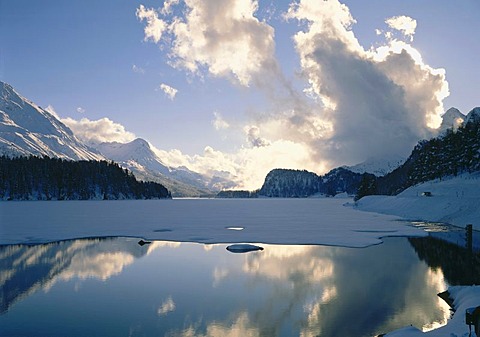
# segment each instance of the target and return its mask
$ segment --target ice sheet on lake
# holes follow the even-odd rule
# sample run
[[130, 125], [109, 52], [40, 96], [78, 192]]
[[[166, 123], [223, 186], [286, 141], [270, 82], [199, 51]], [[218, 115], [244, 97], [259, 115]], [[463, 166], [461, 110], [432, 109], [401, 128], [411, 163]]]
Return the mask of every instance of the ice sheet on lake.
[[[364, 247], [375, 244], [381, 243], [380, 237], [391, 236], [423, 236], [424, 232], [400, 221], [398, 217], [360, 211], [342, 205], [350, 199], [314, 199], [184, 199], [137, 201], [133, 200], [121, 201], [73, 201], [31, 202], [0, 202], [0, 244], [29, 243], [37, 243], [88, 237], [121, 236], [141, 237], [147, 240], [187, 241], [205, 243], [239, 243], [317, 244], [354, 247]], [[227, 229], [240, 226], [245, 230], [239, 231]]]

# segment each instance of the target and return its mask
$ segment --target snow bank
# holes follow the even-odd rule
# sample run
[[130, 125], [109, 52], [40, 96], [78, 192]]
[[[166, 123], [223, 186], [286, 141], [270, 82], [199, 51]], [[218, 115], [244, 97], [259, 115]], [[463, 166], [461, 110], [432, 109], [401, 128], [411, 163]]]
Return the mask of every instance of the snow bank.
[[449, 320], [448, 324], [440, 328], [427, 332], [423, 333], [419, 330], [413, 327], [406, 327], [386, 334], [385, 337], [415, 337], [419, 336], [432, 337], [443, 337], [447, 336], [452, 337], [475, 337], [474, 329], [472, 326], [472, 335], [469, 334], [469, 328], [465, 321], [465, 312], [468, 308], [480, 306], [480, 286], [453, 286], [448, 289], [450, 296], [453, 301], [455, 312], [451, 320]]
[[[357, 205], [358, 209], [386, 214], [396, 215], [406, 219], [448, 223], [460, 227], [464, 227], [468, 224], [473, 224], [475, 229], [480, 230], [480, 173], [466, 174], [456, 177], [426, 182], [412, 187], [408, 189], [396, 196], [371, 196], [365, 197], [358, 201]], [[432, 196], [423, 196], [423, 192], [430, 192]]]
[[[343, 206], [347, 199], [312, 199], [199, 199], [100, 201], [0, 202], [0, 244], [37, 243], [87, 237], [124, 236], [141, 237], [147, 240], [185, 241], [204, 243], [257, 243], [296, 244], [316, 244], [351, 247], [363, 247], [381, 243], [380, 238], [387, 236], [420, 236], [427, 235], [423, 231], [400, 221], [398, 217], [359, 211], [353, 208]], [[241, 231], [227, 229], [233, 227], [243, 227]]]

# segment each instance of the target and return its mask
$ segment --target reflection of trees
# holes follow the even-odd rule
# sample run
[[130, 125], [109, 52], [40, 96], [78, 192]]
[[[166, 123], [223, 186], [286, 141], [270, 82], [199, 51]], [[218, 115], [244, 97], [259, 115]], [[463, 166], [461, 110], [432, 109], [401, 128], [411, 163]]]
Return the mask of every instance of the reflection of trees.
[[449, 242], [444, 241], [440, 239], [429, 236], [424, 238], [409, 238], [410, 243], [414, 248], [419, 258], [427, 263], [431, 268], [441, 268], [446, 279], [450, 285], [465, 285], [480, 284], [480, 252], [470, 252], [465, 248]]
[[94, 278], [105, 280], [114, 275], [120, 273], [124, 266], [132, 263], [134, 259], [143, 256], [149, 248], [138, 246], [137, 240], [122, 238], [107, 238], [105, 239], [84, 239], [58, 242], [38, 245], [14, 245], [0, 246], [0, 314], [4, 313], [17, 301], [40, 289], [46, 289], [58, 280], [68, 280], [76, 277], [81, 279]]

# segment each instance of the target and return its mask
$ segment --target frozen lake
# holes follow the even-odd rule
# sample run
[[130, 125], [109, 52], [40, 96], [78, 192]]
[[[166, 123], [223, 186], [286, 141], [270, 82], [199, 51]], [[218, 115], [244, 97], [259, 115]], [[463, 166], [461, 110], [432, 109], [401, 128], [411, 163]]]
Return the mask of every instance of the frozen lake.
[[[399, 218], [360, 211], [346, 205], [347, 199], [257, 199], [250, 200], [71, 201], [65, 202], [0, 202], [0, 335], [89, 336], [303, 336], [372, 336], [412, 324], [424, 329], [444, 324], [450, 313], [447, 305], [435, 295], [453, 284], [480, 283], [474, 277], [480, 274], [479, 263], [459, 263], [462, 249], [457, 246], [465, 237], [446, 231], [429, 233]], [[258, 243], [264, 250], [240, 254], [227, 251], [228, 243]], [[140, 239], [156, 241], [142, 246], [138, 244]]]
[[426, 233], [405, 222], [399, 221], [398, 217], [360, 211], [343, 205], [352, 199], [197, 199], [105, 201], [0, 202], [0, 244], [29, 243], [42, 243], [68, 239], [92, 237], [121, 236], [141, 237], [152, 240], [159, 240], [206, 243], [253, 242], [284, 244], [316, 244], [355, 247], [364, 247], [380, 243], [383, 236], [422, 236]]
[[412, 324], [420, 329], [443, 324], [450, 314], [447, 305], [435, 294], [445, 290], [448, 284], [441, 268], [432, 268], [418, 257], [408, 238], [387, 238], [383, 244], [364, 248], [350, 248], [304, 245], [263, 245], [264, 251], [235, 254], [228, 252], [224, 243], [211, 245], [157, 241], [140, 247], [136, 238], [105, 238], [101, 239], [83, 239], [36, 245], [14, 245], [0, 246], [0, 290], [1, 296], [0, 317], [0, 335], [85, 336], [273, 336], [348, 336], [367, 337]]

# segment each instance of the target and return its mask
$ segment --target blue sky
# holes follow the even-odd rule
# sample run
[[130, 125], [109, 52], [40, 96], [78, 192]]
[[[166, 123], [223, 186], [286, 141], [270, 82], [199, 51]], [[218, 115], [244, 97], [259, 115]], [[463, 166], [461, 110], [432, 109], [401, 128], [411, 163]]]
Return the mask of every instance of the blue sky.
[[[286, 16], [291, 1], [209, 0], [210, 8], [198, 0], [174, 3], [171, 12], [162, 11], [164, 1], [104, 0], [63, 1], [57, 0], [0, 0], [0, 79], [10, 84], [23, 95], [43, 107], [51, 106], [61, 118], [73, 123], [85, 118], [92, 122], [107, 118], [111, 121], [101, 125], [115, 129], [119, 137], [109, 137], [106, 131], [104, 140], [128, 140], [134, 135], [150, 141], [170, 163], [184, 164], [200, 171], [225, 170], [239, 177], [252, 174], [244, 167], [260, 165], [259, 177], [274, 166], [290, 164], [291, 168], [307, 168], [319, 172], [343, 163], [349, 164], [391, 151], [403, 155], [420, 137], [428, 135], [427, 119], [434, 119], [442, 102], [444, 110], [454, 105], [464, 113], [477, 106], [480, 89], [480, 41], [477, 33], [480, 4], [477, 0], [446, 1], [442, 0], [370, 1], [302, 1]], [[180, 30], [166, 29], [158, 41], [145, 33], [149, 14], [171, 26], [178, 21], [191, 29], [187, 35], [180, 35]], [[204, 30], [220, 36], [209, 40], [210, 47], [199, 46], [192, 16], [187, 15], [195, 10]], [[397, 49], [396, 55], [382, 61], [367, 52], [385, 45], [394, 50], [392, 41], [400, 41], [408, 56]], [[385, 19], [405, 16], [416, 22], [413, 35], [393, 24], [387, 26]], [[248, 14], [240, 17], [235, 29], [222, 35], [226, 22], [242, 10]], [[442, 80], [448, 82], [450, 96], [428, 102], [440, 89]], [[71, 124], [80, 137], [86, 137], [83, 129], [92, 124]], [[175, 89], [176, 95], [171, 97], [161, 88], [163, 84]], [[410, 47], [423, 57], [415, 65], [409, 55], [414, 54]], [[174, 46], [190, 44], [191, 50], [185, 53]], [[417, 87], [416, 80], [427, 74], [429, 79]], [[440, 68], [446, 69], [444, 79], [434, 71]], [[401, 131], [395, 137], [390, 137], [392, 127]], [[254, 67], [253, 55], [257, 55], [259, 67]], [[242, 59], [241, 50], [250, 52], [246, 59]], [[286, 157], [262, 162], [263, 158]], [[373, 154], [358, 149], [373, 148]], [[375, 140], [363, 142], [370, 134]], [[398, 119], [398, 129], [390, 121]], [[344, 64], [336, 65], [335, 60], [344, 60]], [[336, 107], [328, 105], [337, 99]], [[305, 36], [293, 37], [303, 31]], [[96, 127], [98, 133], [106, 130]]]

